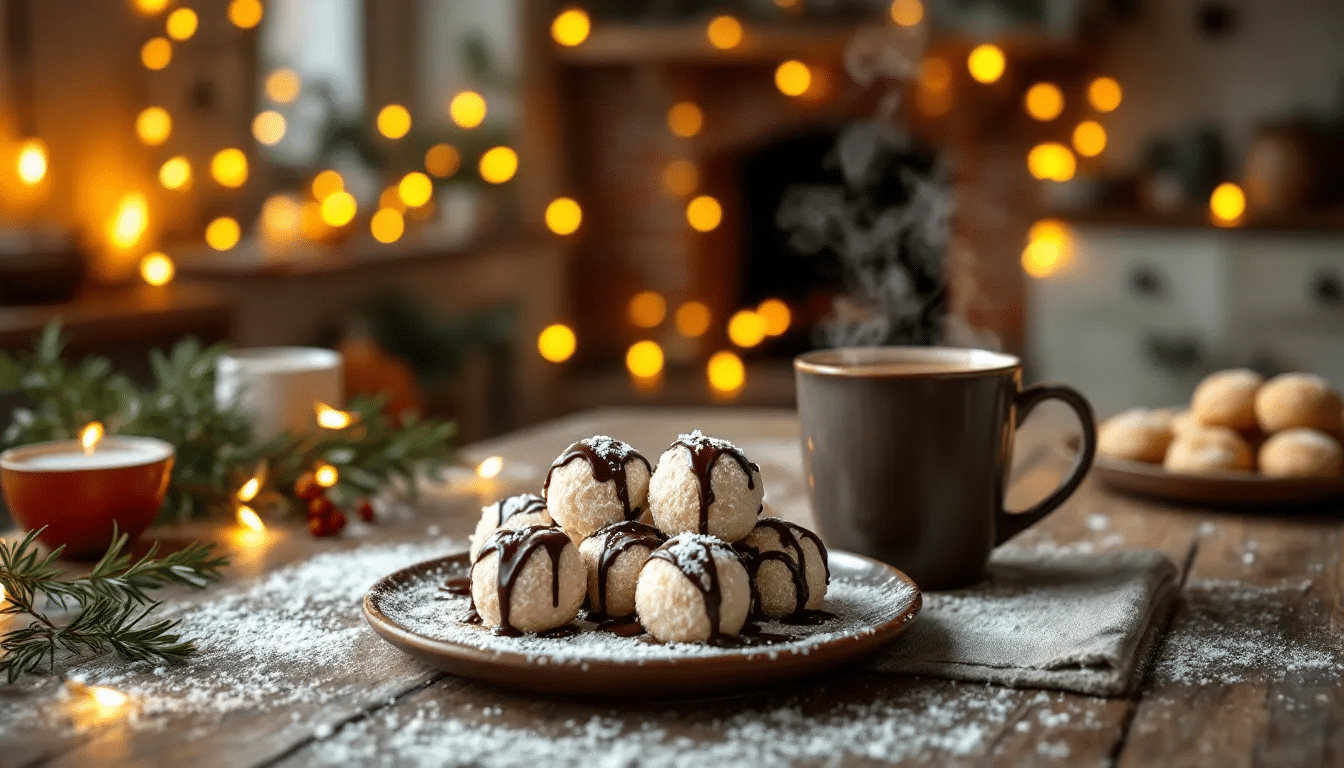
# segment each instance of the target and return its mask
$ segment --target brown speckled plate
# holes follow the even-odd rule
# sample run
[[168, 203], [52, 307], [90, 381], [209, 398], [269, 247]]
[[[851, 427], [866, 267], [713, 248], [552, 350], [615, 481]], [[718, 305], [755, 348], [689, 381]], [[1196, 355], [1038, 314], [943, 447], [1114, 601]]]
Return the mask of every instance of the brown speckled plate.
[[517, 689], [584, 696], [659, 697], [730, 692], [740, 688], [781, 682], [821, 673], [862, 658], [885, 646], [913, 622], [921, 607], [920, 591], [904, 573], [882, 562], [834, 550], [830, 553], [831, 585], [822, 608], [838, 615], [836, 619], [813, 627], [766, 626], [767, 631], [782, 631], [792, 635], [785, 643], [734, 649], [718, 649], [700, 645], [659, 645], [646, 636], [625, 639], [590, 630], [565, 639], [498, 637], [485, 628], [460, 622], [467, 605], [466, 598], [435, 599], [445, 580], [467, 573], [466, 553], [428, 561], [398, 571], [377, 582], [364, 599], [364, 613], [371, 627], [387, 641], [428, 664], [456, 675]]
[[1182, 503], [1210, 506], [1273, 507], [1319, 505], [1344, 499], [1344, 478], [1314, 478], [1292, 479], [1272, 478], [1250, 472], [1223, 472], [1198, 475], [1169, 472], [1159, 465], [1108, 457], [1098, 454], [1094, 462], [1094, 472], [1106, 484], [1118, 490]]

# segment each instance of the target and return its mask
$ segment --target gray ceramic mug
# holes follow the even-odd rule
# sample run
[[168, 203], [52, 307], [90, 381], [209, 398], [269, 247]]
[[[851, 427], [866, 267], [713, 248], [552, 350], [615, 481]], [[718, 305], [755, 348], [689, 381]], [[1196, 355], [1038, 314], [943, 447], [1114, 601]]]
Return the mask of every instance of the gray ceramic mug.
[[[925, 590], [961, 588], [980, 581], [992, 549], [1056, 509], [1076, 490], [1091, 465], [1096, 445], [1093, 412], [1087, 400], [1073, 388], [1057, 385], [1021, 386], [1021, 363], [1015, 356], [980, 350], [926, 347], [873, 347], [820, 350], [801, 355], [794, 361], [806, 476], [817, 526], [828, 544], [883, 560], [905, 571]], [[1039, 402], [1055, 397], [1076, 411], [1084, 432], [1078, 460], [1061, 486], [1028, 510], [1014, 514], [1004, 511], [1004, 500], [1016, 427]]]

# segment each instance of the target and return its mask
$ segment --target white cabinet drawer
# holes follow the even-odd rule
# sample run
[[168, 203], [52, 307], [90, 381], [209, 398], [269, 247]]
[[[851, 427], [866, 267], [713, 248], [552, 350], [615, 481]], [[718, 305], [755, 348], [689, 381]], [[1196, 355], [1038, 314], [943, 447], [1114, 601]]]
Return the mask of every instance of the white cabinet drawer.
[[1295, 318], [1336, 324], [1337, 329], [1344, 333], [1344, 238], [1333, 237], [1249, 235], [1237, 241], [1234, 252], [1235, 296], [1240, 311], [1259, 318]]
[[1282, 371], [1307, 371], [1323, 376], [1337, 388], [1344, 389], [1344, 328], [1334, 332], [1260, 326], [1244, 339], [1243, 359], [1261, 362], [1274, 369]]

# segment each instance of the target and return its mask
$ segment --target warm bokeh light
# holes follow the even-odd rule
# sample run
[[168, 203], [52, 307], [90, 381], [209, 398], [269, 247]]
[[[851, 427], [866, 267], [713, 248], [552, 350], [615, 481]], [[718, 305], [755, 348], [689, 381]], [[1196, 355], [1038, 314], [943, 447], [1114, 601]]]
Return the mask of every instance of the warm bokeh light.
[[398, 193], [403, 202], [409, 207], [414, 208], [424, 205], [429, 201], [433, 193], [433, 182], [426, 174], [419, 172], [412, 172], [405, 175], [398, 184]]
[[262, 19], [264, 10], [261, 0], [231, 0], [227, 12], [229, 20], [237, 27], [241, 29], [250, 29], [256, 27]]
[[171, 282], [175, 274], [175, 265], [168, 256], [160, 252], [152, 252], [141, 259], [139, 266], [140, 275], [145, 282], [152, 286], [162, 286]]
[[688, 204], [686, 210], [686, 218], [692, 228], [701, 232], [709, 232], [716, 228], [722, 220], [722, 209], [719, 203], [714, 197], [707, 195], [701, 195], [692, 199]]
[[478, 477], [485, 479], [492, 479], [500, 474], [504, 465], [504, 460], [502, 456], [496, 455], [483, 459], [477, 466], [475, 471]]
[[1230, 182], [1224, 182], [1216, 187], [1210, 197], [1209, 206], [1213, 222], [1221, 226], [1232, 226], [1239, 224], [1246, 207], [1246, 200], [1243, 190], [1237, 184]]
[[287, 125], [284, 116], [273, 110], [265, 110], [256, 115], [252, 123], [252, 132], [255, 139], [260, 143], [267, 146], [272, 146], [280, 142], [285, 136]]
[[372, 236], [381, 243], [391, 243], [397, 241], [403, 235], [405, 227], [404, 217], [400, 211], [392, 208], [381, 208], [370, 218], [370, 231]]
[[18, 155], [16, 165], [17, 174], [21, 182], [27, 185], [34, 185], [40, 182], [46, 175], [48, 168], [48, 158], [46, 145], [39, 139], [28, 139], [21, 144]]
[[501, 184], [510, 180], [515, 174], [518, 168], [519, 161], [516, 152], [507, 146], [497, 146], [486, 151], [482, 156], [479, 162], [479, 172], [482, 179], [490, 183]]
[[726, 50], [734, 48], [741, 43], [743, 36], [743, 28], [741, 22], [736, 18], [730, 15], [721, 15], [713, 18], [707, 25], [706, 34], [709, 41], [715, 48]]
[[152, 106], [144, 109], [137, 116], [135, 126], [136, 133], [141, 142], [150, 146], [160, 146], [170, 137], [172, 130], [172, 119], [169, 113], [164, 108], [157, 106]]
[[1088, 99], [1093, 108], [1102, 113], [1108, 113], [1118, 108], [1122, 99], [1122, 90], [1120, 85], [1115, 79], [1108, 77], [1098, 77], [1091, 81], [1088, 87]]
[[980, 83], [989, 84], [998, 81], [1006, 69], [1006, 60], [1003, 52], [997, 45], [986, 43], [978, 46], [971, 51], [967, 60], [967, 68], [974, 79]]
[[148, 218], [146, 197], [139, 193], [127, 193], [120, 201], [110, 223], [109, 232], [111, 243], [118, 248], [129, 249], [139, 242], [147, 227]]
[[166, 37], [154, 37], [147, 41], [141, 48], [141, 61], [146, 68], [152, 70], [162, 70], [172, 61], [173, 51], [171, 42]]
[[292, 239], [302, 226], [302, 206], [296, 198], [282, 194], [276, 194], [267, 198], [262, 205], [260, 220], [262, 234], [268, 241], [281, 242]]
[[147, 16], [151, 16], [156, 15], [164, 10], [169, 5], [169, 0], [133, 0], [134, 7], [141, 13]]
[[378, 208], [391, 209], [404, 213], [408, 211], [408, 207], [402, 199], [399, 190], [399, 185], [395, 184], [386, 188], [380, 193], [378, 203]]
[[432, 146], [426, 151], [424, 162], [426, 170], [432, 175], [438, 178], [446, 178], [452, 176], [460, 167], [460, 154], [456, 148], [448, 144], [440, 143]]
[[890, 6], [890, 15], [893, 21], [899, 25], [908, 27], [918, 25], [924, 18], [924, 7], [920, 0], [893, 0]]
[[184, 41], [192, 37], [197, 31], [199, 20], [195, 11], [189, 8], [182, 7], [175, 10], [168, 16], [165, 25], [168, 36], [175, 40]]
[[572, 8], [563, 11], [556, 16], [551, 25], [551, 35], [555, 42], [561, 45], [569, 47], [580, 45], [589, 35], [591, 28], [591, 21], [586, 11], [578, 8]]
[[339, 191], [327, 196], [321, 203], [320, 213], [323, 222], [332, 227], [340, 227], [349, 223], [355, 216], [357, 212], [357, 204], [355, 198], [349, 192]]
[[190, 185], [192, 177], [192, 171], [190, 163], [185, 157], [180, 155], [170, 158], [161, 165], [158, 175], [162, 186], [170, 190], [177, 190], [185, 188]]
[[226, 251], [231, 249], [239, 242], [241, 235], [241, 228], [238, 222], [231, 217], [223, 216], [212, 220], [207, 226], [205, 233], [205, 240], [210, 247], [217, 251]]
[[701, 301], [686, 301], [678, 307], [675, 314], [675, 323], [678, 333], [687, 338], [697, 338], [707, 332], [711, 324], [712, 318], [711, 309]]
[[105, 434], [104, 425], [98, 421], [92, 421], [82, 428], [79, 436], [79, 440], [83, 450], [86, 453], [92, 453]]
[[1024, 96], [1024, 106], [1028, 114], [1033, 118], [1039, 121], [1049, 121], [1054, 119], [1062, 113], [1064, 106], [1064, 95], [1060, 88], [1052, 82], [1040, 82], [1031, 86]]
[[122, 707], [129, 701], [129, 697], [125, 694], [119, 691], [106, 687], [92, 687], [88, 689], [88, 693], [99, 707], [106, 709], [114, 709]]
[[248, 166], [247, 157], [241, 149], [235, 148], [226, 148], [216, 153], [213, 157], [211, 163], [211, 174], [215, 181], [223, 186], [231, 188], [241, 187], [246, 181], [248, 177]]
[[782, 94], [789, 96], [799, 96], [805, 94], [812, 82], [812, 74], [807, 65], [797, 60], [789, 60], [780, 64], [775, 70], [774, 79], [775, 85]]
[[335, 408], [318, 400], [314, 405], [315, 417], [318, 425], [323, 428], [336, 430], [346, 428], [353, 423], [355, 417], [352, 413]]
[[318, 485], [324, 488], [329, 488], [335, 485], [339, 480], [339, 472], [335, 467], [329, 464], [323, 463], [314, 469], [314, 478]]
[[460, 127], [466, 129], [474, 128], [482, 124], [487, 114], [487, 104], [484, 98], [478, 93], [474, 91], [464, 91], [455, 95], [449, 106], [449, 113], [453, 122]]
[[635, 294], [630, 300], [627, 307], [627, 315], [632, 324], [640, 328], [654, 328], [661, 324], [665, 318], [667, 310], [667, 304], [665, 298], [658, 292], [647, 290]]
[[1078, 154], [1087, 157], [1093, 157], [1099, 155], [1107, 145], [1107, 135], [1103, 127], [1096, 121], [1089, 120], [1081, 123], [1075, 128], [1072, 137], [1072, 143]]
[[1073, 253], [1071, 232], [1065, 223], [1056, 219], [1042, 219], [1033, 223], [1028, 232], [1028, 242], [1021, 255], [1021, 264], [1024, 271], [1033, 278], [1042, 279], [1067, 269], [1072, 263]]
[[262, 488], [263, 478], [263, 473], [258, 472], [241, 486], [236, 494], [236, 498], [241, 502], [246, 503], [251, 501], [256, 498]]
[[630, 374], [636, 378], [647, 379], [658, 376], [663, 371], [664, 355], [662, 348], [655, 342], [647, 340], [636, 342], [626, 352], [626, 367]]
[[754, 310], [744, 309], [735, 313], [730, 317], [727, 327], [727, 332], [731, 341], [739, 347], [748, 348], [753, 347], [761, 343], [766, 335], [766, 320]]
[[562, 324], [549, 325], [539, 333], [537, 343], [538, 350], [543, 359], [553, 363], [561, 363], [571, 358], [576, 350], [576, 337], [571, 328]]
[[286, 104], [293, 102], [299, 95], [301, 88], [301, 79], [297, 72], [290, 68], [282, 68], [272, 71], [266, 78], [264, 88], [268, 98], [277, 103]]
[[1029, 151], [1027, 159], [1028, 170], [1034, 178], [1041, 180], [1049, 180], [1061, 182], [1070, 180], [1076, 171], [1076, 160], [1071, 150], [1062, 144], [1055, 142], [1045, 142], [1035, 146]]
[[239, 506], [236, 518], [240, 525], [254, 532], [261, 533], [267, 529], [257, 512], [245, 504]]
[[707, 379], [712, 392], [722, 396], [731, 396], [740, 392], [745, 383], [745, 368], [739, 356], [733, 352], [726, 349], [713, 354], [709, 359], [706, 368]]
[[561, 197], [553, 200], [547, 206], [544, 216], [547, 227], [554, 233], [560, 235], [568, 235], [574, 233], [580, 227], [582, 220], [582, 211], [580, 206], [573, 198]]
[[757, 314], [762, 318], [766, 335], [772, 337], [780, 336], [787, 331], [791, 323], [792, 315], [788, 305], [782, 300], [775, 298], [770, 298], [761, 302], [756, 309]]
[[703, 113], [701, 109], [696, 103], [689, 101], [684, 101], [674, 104], [669, 110], [667, 116], [667, 124], [670, 131], [675, 135], [682, 138], [689, 138], [698, 134], [703, 127]]
[[661, 174], [661, 181], [662, 187], [666, 193], [674, 197], [684, 197], [694, 192], [699, 183], [698, 176], [698, 169], [694, 163], [686, 159], [678, 159], [670, 162], [665, 166]]
[[951, 85], [952, 75], [952, 69], [946, 60], [938, 56], [928, 56], [921, 60], [918, 67], [918, 75], [919, 85], [924, 88], [936, 91], [946, 90]]
[[404, 137], [410, 130], [412, 122], [411, 116], [407, 108], [399, 104], [391, 104], [382, 108], [379, 112], [376, 119], [377, 131], [386, 138], [395, 140]]
[[331, 195], [345, 190], [343, 177], [336, 170], [328, 169], [320, 172], [315, 176], [311, 184], [311, 190], [315, 199], [322, 201]]

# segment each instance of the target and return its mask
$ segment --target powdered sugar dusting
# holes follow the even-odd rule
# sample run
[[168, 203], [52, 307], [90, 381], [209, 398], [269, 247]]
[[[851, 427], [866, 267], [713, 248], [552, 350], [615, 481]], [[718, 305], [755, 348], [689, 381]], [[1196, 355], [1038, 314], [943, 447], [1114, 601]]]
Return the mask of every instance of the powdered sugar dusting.
[[710, 560], [718, 558], [736, 561], [737, 555], [720, 539], [705, 534], [683, 533], [672, 537], [650, 556], [669, 561], [696, 583], [703, 592], [711, 589]]

